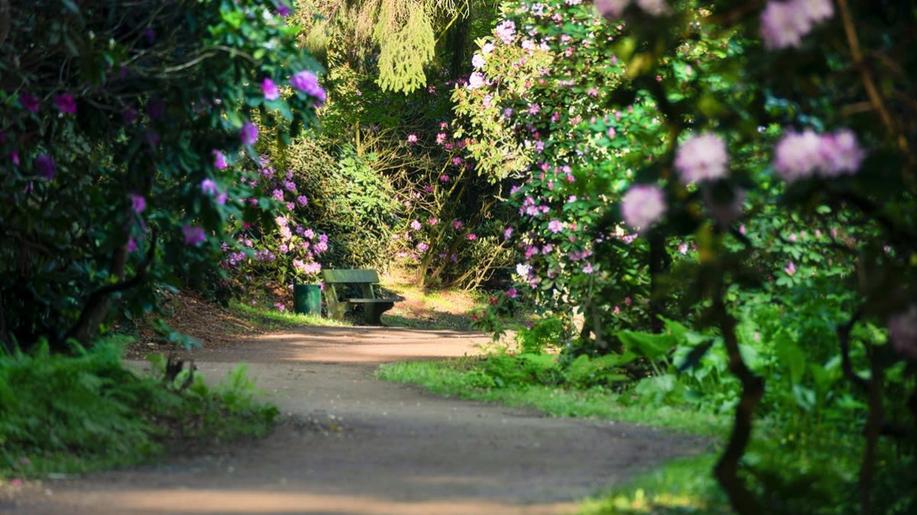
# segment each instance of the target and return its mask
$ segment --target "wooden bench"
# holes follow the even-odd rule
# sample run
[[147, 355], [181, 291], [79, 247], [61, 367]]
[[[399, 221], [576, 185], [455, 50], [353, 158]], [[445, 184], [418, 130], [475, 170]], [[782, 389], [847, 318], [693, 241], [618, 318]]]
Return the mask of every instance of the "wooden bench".
[[339, 269], [335, 270], [323, 270], [324, 294], [328, 317], [342, 321], [347, 313], [362, 312], [364, 322], [368, 325], [381, 325], [381, 315], [393, 307], [395, 302], [403, 299], [393, 298], [382, 298], [379, 286], [379, 277], [375, 270], [363, 269]]

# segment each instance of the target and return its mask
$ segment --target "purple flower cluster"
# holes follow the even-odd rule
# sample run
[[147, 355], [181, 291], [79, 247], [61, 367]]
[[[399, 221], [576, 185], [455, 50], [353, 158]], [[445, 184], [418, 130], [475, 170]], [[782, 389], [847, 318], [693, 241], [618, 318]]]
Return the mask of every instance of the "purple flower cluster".
[[68, 114], [76, 114], [77, 110], [77, 106], [76, 101], [73, 95], [68, 93], [66, 93], [55, 96], [54, 101], [55, 106], [61, 113]]
[[728, 156], [725, 143], [719, 136], [711, 133], [704, 133], [689, 138], [679, 146], [675, 159], [675, 166], [680, 175], [681, 182], [687, 184], [720, 178], [724, 176], [727, 170]]
[[512, 44], [515, 34], [516, 27], [514, 22], [510, 20], [505, 20], [496, 26], [495, 33], [499, 39], [503, 41], [506, 44]]
[[34, 163], [35, 169], [38, 175], [48, 180], [53, 179], [56, 173], [56, 165], [54, 160], [49, 154], [40, 154], [35, 159]]
[[271, 101], [278, 99], [280, 95], [279, 90], [273, 80], [269, 78], [264, 78], [261, 84], [262, 92], [266, 100]]
[[800, 46], [803, 38], [811, 31], [814, 25], [831, 18], [834, 13], [832, 0], [770, 0], [761, 15], [761, 34], [766, 47], [770, 49], [780, 49]]
[[259, 130], [257, 126], [250, 121], [246, 121], [241, 129], [240, 138], [243, 145], [252, 145], [258, 140], [259, 134]]
[[182, 227], [182, 231], [185, 245], [199, 247], [206, 241], [206, 234], [203, 228], [196, 226], [186, 225]]
[[131, 202], [131, 207], [134, 213], [138, 215], [144, 212], [146, 208], [146, 199], [141, 195], [134, 194], [130, 194], [129, 198]]
[[631, 187], [621, 200], [621, 213], [626, 223], [640, 232], [647, 230], [660, 219], [666, 213], [666, 203], [662, 189], [654, 185], [636, 185]]
[[290, 84], [297, 90], [305, 93], [315, 99], [315, 103], [319, 106], [323, 105], [327, 98], [326, 91], [319, 85], [318, 78], [314, 73], [304, 70], [293, 75], [290, 80]]
[[217, 150], [213, 150], [212, 152], [214, 160], [214, 167], [219, 170], [223, 170], [227, 168], [228, 164], [225, 156], [222, 151]]
[[801, 133], [793, 131], [787, 131], [776, 145], [773, 166], [776, 172], [787, 182], [808, 178], [814, 175], [827, 178], [856, 173], [866, 154], [860, 146], [855, 134], [846, 128], [832, 133], [818, 135], [809, 128]]

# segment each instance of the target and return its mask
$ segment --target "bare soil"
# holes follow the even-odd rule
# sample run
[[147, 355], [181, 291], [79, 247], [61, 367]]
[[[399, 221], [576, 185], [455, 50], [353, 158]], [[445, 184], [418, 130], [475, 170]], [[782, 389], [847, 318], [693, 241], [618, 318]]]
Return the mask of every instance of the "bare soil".
[[237, 362], [247, 362], [265, 398], [277, 404], [287, 418], [269, 438], [189, 456], [175, 456], [155, 465], [25, 485], [11, 500], [0, 501], [0, 512], [55, 514], [190, 513], [554, 513], [575, 511], [576, 501], [672, 458], [701, 451], [703, 440], [644, 427], [603, 421], [546, 417], [536, 412], [431, 396], [417, 388], [376, 380], [373, 370], [382, 362], [475, 354], [488, 338], [472, 333], [383, 328], [314, 328], [249, 336], [192, 354], [202, 373], [212, 380], [221, 377]]

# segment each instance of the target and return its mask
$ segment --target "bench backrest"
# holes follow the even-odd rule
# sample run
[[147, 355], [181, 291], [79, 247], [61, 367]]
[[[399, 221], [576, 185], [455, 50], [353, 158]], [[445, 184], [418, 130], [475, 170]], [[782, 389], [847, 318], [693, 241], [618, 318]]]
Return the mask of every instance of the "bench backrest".
[[325, 288], [324, 296], [328, 312], [331, 317], [337, 319], [343, 319], [344, 314], [347, 310], [346, 298], [358, 298], [354, 294], [358, 292], [360, 298], [376, 299], [377, 297], [374, 286], [380, 282], [376, 270], [364, 269], [327, 269], [322, 271]]
[[367, 269], [327, 269], [323, 271], [323, 279], [326, 284], [355, 284], [366, 283], [375, 284], [379, 283], [379, 276], [375, 270]]

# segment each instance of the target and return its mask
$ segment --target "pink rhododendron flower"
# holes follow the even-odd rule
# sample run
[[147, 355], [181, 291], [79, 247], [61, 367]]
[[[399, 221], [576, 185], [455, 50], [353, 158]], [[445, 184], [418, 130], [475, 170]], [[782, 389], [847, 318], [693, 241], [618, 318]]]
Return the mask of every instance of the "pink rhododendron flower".
[[466, 239], [470, 241], [474, 241], [478, 239], [478, 236], [474, 233], [470, 233], [466, 235]]
[[666, 208], [664, 193], [657, 185], [635, 185], [625, 194], [621, 201], [621, 210], [622, 216], [627, 224], [642, 232], [648, 229], [664, 215]]
[[304, 195], [299, 195], [296, 200], [296, 202], [300, 207], [304, 207], [308, 205], [308, 198]]
[[454, 230], [461, 230], [464, 225], [462, 221], [457, 219], [456, 219], [452, 221], [452, 226]]
[[787, 275], [791, 276], [795, 275], [795, 274], [797, 270], [795, 263], [793, 261], [789, 261], [784, 267], [784, 271]]
[[611, 19], [616, 19], [621, 17], [624, 11], [630, 4], [631, 0], [595, 0], [595, 6], [599, 13], [606, 18]]
[[417, 220], [412, 220], [409, 225], [410, 228], [414, 230], [420, 230], [422, 227], [421, 223]]
[[479, 53], [475, 53], [472, 59], [472, 64], [475, 69], [479, 69], [483, 68], [486, 63], [485, 58]]
[[854, 174], [858, 169], [865, 155], [852, 131], [845, 129], [830, 134], [818, 135], [809, 128], [801, 133], [787, 131], [775, 147], [774, 168], [783, 179], [789, 182], [810, 177], [815, 174], [825, 177], [835, 177], [845, 174]]
[[291, 10], [288, 6], [283, 3], [279, 3], [277, 6], [276, 10], [278, 15], [282, 17], [287, 17], [290, 13], [291, 15]]
[[182, 229], [185, 245], [197, 247], [206, 241], [206, 235], [204, 229], [198, 226], [184, 225]]
[[513, 229], [512, 227], [508, 227], [504, 229], [503, 234], [505, 240], [507, 240], [511, 238], [513, 234]]
[[637, 5], [645, 12], [653, 16], [660, 16], [669, 13], [669, 7], [666, 0], [636, 0]]
[[555, 234], [560, 232], [564, 229], [564, 225], [560, 220], [552, 219], [548, 224], [548, 229], [550, 232]]
[[850, 129], [843, 129], [831, 134], [821, 136], [821, 146], [820, 150], [822, 161], [819, 169], [824, 176], [833, 177], [844, 174], [852, 174], [858, 170], [865, 156], [864, 152], [860, 146], [855, 134]]
[[412, 133], [407, 136], [407, 142], [410, 144], [415, 144], [419, 141], [417, 135]]
[[766, 47], [770, 49], [780, 49], [800, 46], [803, 38], [812, 30], [813, 25], [831, 18], [834, 14], [832, 0], [770, 0], [761, 15], [761, 34]]
[[264, 96], [266, 100], [271, 101], [278, 99], [280, 95], [279, 90], [273, 80], [269, 78], [264, 78], [261, 84], [261, 89]]
[[586, 274], [592, 274], [594, 270], [592, 264], [587, 262], [582, 268], [582, 272]]
[[133, 253], [137, 251], [138, 250], [138, 246], [136, 240], [132, 237], [130, 237], [126, 245], [126, 249], [128, 253]]
[[416, 249], [421, 253], [425, 252], [429, 249], [429, 245], [425, 242], [421, 242], [416, 245]]
[[257, 126], [250, 121], [246, 121], [241, 129], [240, 138], [243, 145], [252, 145], [258, 140], [259, 134], [259, 130]]
[[468, 89], [476, 89], [485, 85], [486, 81], [483, 75], [479, 72], [475, 71], [469, 76], [468, 85], [467, 84]]
[[510, 288], [506, 290], [506, 296], [511, 299], [514, 299], [518, 297], [518, 292], [516, 288], [512, 287], [510, 287]]
[[431, 226], [436, 226], [439, 222], [438, 218], [434, 217], [430, 217], [427, 221], [427, 224]]
[[681, 182], [687, 184], [721, 178], [726, 174], [728, 159], [725, 142], [717, 135], [710, 133], [704, 133], [689, 138], [680, 145], [677, 152], [674, 164], [680, 175]]
[[131, 206], [134, 213], [139, 215], [145, 211], [146, 207], [146, 200], [143, 196], [135, 194], [130, 194], [129, 198], [131, 202]]
[[511, 44], [515, 35], [515, 31], [516, 27], [514, 22], [510, 20], [505, 20], [496, 26], [495, 31], [494, 31], [498, 38], [502, 40], [506, 44]]
[[811, 20], [802, 14], [791, 2], [775, 1], [769, 1], [761, 16], [761, 34], [766, 47], [772, 49], [780, 49], [790, 47], [798, 47], [801, 43], [802, 39], [811, 29]]
[[917, 304], [912, 304], [906, 311], [896, 314], [889, 318], [888, 323], [889, 336], [893, 347], [898, 353], [914, 361], [917, 361]]
[[54, 97], [54, 105], [61, 113], [68, 114], [76, 114], [77, 110], [77, 105], [74, 96], [68, 93], [58, 95]]

